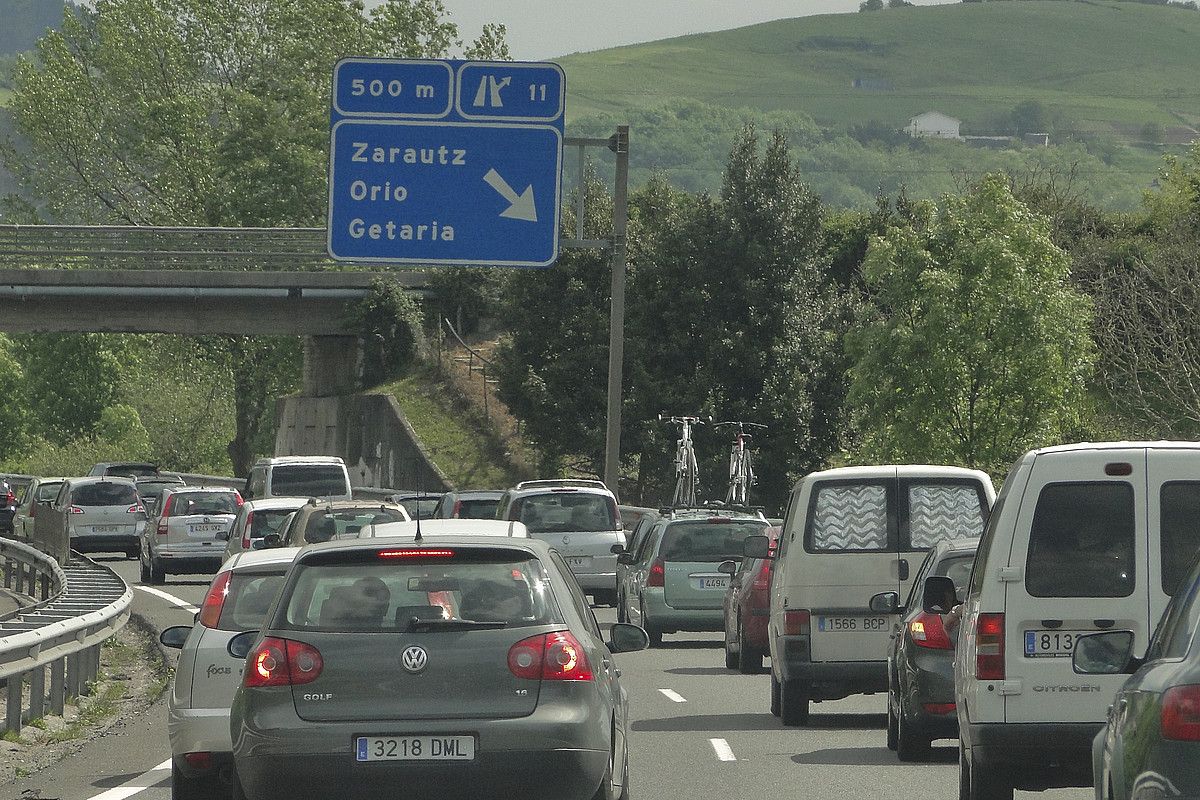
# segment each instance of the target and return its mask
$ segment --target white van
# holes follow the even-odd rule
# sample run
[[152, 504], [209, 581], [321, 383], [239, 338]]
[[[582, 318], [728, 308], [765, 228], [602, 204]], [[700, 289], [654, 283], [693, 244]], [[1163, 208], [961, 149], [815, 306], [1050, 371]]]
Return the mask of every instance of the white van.
[[[771, 660], [771, 709], [789, 726], [807, 724], [810, 702], [840, 699], [853, 694], [887, 691], [887, 656], [895, 613], [871, 611], [871, 597], [891, 591], [904, 598], [928, 550], [940, 540], [979, 537], [995, 494], [990, 478], [983, 472], [954, 467], [905, 465], [840, 468], [811, 474], [800, 480], [792, 491], [772, 572], [768, 635]], [[747, 543], [747, 556], [767, 557], [765, 536]]]
[[964, 800], [1012, 797], [1013, 788], [1038, 790], [1052, 787], [1092, 785], [1090, 748], [1126, 675], [1077, 675], [1071, 658], [1077, 636], [1111, 629], [1134, 631], [1134, 656], [1143, 656], [1151, 631], [1196, 554], [1200, 540], [1200, 443], [1081, 443], [1032, 451], [1015, 463], [1007, 477], [981, 543], [963, 609], [955, 676], [961, 746], [960, 783]]
[[281, 457], [261, 458], [254, 464], [246, 481], [243, 497], [247, 500], [257, 500], [274, 497], [313, 497], [332, 500], [353, 500], [350, 479], [342, 458], [326, 456], [287, 456]]

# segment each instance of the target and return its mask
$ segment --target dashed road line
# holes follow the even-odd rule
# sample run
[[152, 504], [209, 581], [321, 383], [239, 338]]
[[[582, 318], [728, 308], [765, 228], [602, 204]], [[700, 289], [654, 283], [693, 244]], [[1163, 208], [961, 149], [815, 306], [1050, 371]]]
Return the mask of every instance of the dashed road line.
[[188, 602], [166, 592], [152, 587], [137, 585], [135, 588], [164, 600], [173, 605], [195, 614], [199, 610], [197, 607]]
[[712, 738], [709, 741], [715, 752], [719, 761], [737, 761], [736, 757], [727, 741], [721, 738]]
[[676, 703], [683, 703], [687, 702], [685, 698], [671, 689], [663, 689], [661, 688], [657, 690], [666, 697]]
[[172, 762], [168, 759], [150, 770], [118, 786], [93, 796], [87, 800], [122, 800], [134, 796], [159, 783], [166, 777], [163, 773], [169, 773]]

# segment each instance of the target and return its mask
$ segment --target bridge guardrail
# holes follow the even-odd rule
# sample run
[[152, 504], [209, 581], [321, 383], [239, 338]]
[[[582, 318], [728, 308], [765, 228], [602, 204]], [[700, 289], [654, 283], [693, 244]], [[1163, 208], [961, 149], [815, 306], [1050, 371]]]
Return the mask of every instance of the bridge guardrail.
[[129, 618], [132, 595], [130, 587], [110, 569], [75, 553], [63, 568], [50, 556], [26, 544], [6, 539], [0, 541], [0, 556], [6, 589], [14, 589], [36, 600], [0, 621], [0, 679], [8, 685], [4, 732], [19, 731], [24, 721], [43, 717], [47, 710], [61, 716], [67, 699], [86, 694], [98, 673], [101, 644], [122, 628]]

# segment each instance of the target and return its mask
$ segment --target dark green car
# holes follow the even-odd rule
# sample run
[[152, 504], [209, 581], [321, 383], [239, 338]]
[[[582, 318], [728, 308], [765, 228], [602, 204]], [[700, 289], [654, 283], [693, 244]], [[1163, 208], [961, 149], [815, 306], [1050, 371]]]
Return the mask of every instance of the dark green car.
[[542, 541], [440, 537], [431, 545], [406, 538], [330, 542], [305, 548], [299, 555], [262, 630], [230, 645], [249, 649], [244, 680], [232, 706], [231, 729], [237, 773], [250, 800], [304, 797], [370, 798], [425, 797], [619, 798], [628, 795], [627, 700], [612, 653], [645, 649], [646, 632], [631, 625], [616, 625], [607, 643], [564, 558]]

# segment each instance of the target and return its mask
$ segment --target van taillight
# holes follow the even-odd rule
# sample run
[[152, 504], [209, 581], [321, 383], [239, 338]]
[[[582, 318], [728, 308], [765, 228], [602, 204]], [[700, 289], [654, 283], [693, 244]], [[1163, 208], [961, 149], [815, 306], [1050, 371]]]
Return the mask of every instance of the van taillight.
[[1184, 741], [1200, 741], [1200, 685], [1183, 685], [1170, 688], [1163, 694], [1161, 711], [1160, 732], [1164, 739]]
[[593, 677], [587, 657], [579, 641], [568, 631], [558, 631], [527, 638], [518, 642], [511, 647], [508, 654], [508, 666], [513, 675], [519, 678], [533, 680], [590, 681]]
[[945, 630], [940, 614], [923, 612], [909, 623], [909, 633], [914, 643], [920, 647], [932, 649], [950, 650], [954, 647]]
[[243, 550], [248, 550], [251, 546], [251, 534], [254, 516], [254, 512], [250, 511], [247, 515], [243, 531], [241, 546]]
[[228, 570], [219, 574], [214, 580], [204, 600], [198, 619], [199, 623], [209, 628], [216, 628], [222, 611], [224, 602], [228, 592], [231, 574]]
[[978, 616], [976, 628], [976, 678], [982, 680], [1005, 680], [1005, 648], [1004, 613], [985, 613]]
[[811, 615], [809, 610], [805, 609], [792, 609], [785, 611], [784, 618], [784, 627], [785, 635], [791, 636], [806, 635], [810, 635], [811, 625]]
[[665, 583], [665, 562], [660, 558], [654, 561], [649, 570], [646, 583], [646, 587], [664, 587]]
[[244, 672], [243, 686], [251, 688], [309, 684], [319, 677], [323, 669], [323, 660], [319, 651], [306, 643], [272, 637], [267, 637], [249, 654]]

